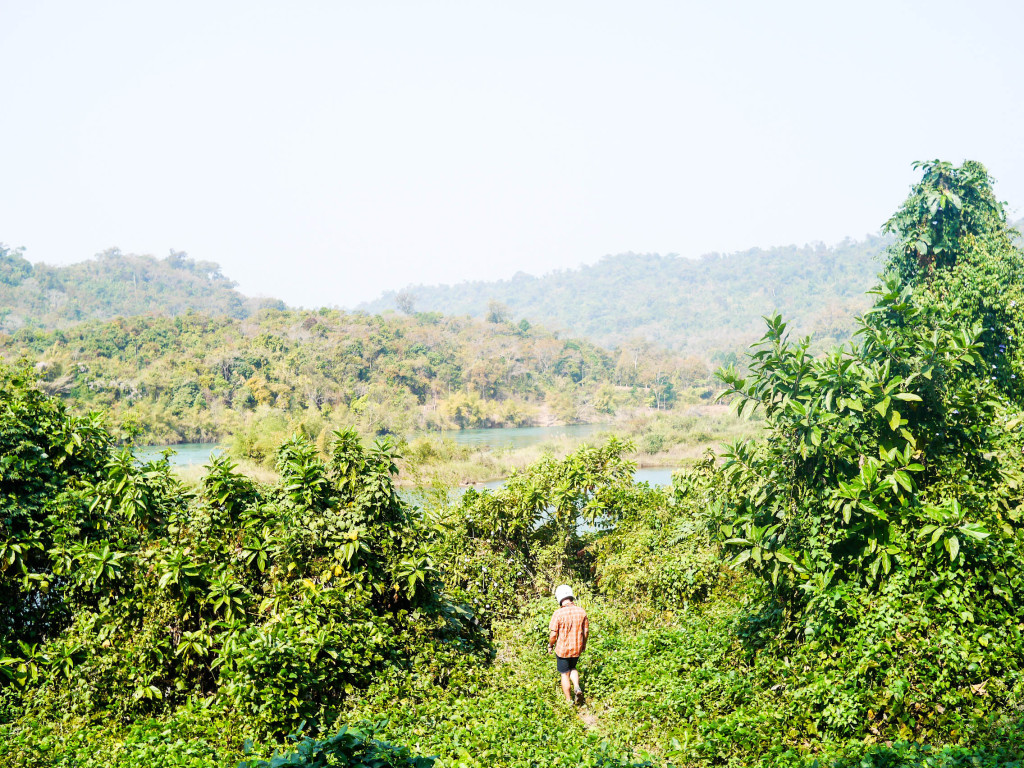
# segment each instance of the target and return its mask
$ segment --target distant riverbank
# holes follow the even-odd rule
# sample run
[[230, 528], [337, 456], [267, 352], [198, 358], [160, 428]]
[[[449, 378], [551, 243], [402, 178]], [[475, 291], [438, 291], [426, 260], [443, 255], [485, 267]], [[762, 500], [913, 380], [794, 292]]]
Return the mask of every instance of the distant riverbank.
[[[659, 485], [669, 485], [674, 470], [698, 458], [707, 450], [720, 450], [721, 444], [756, 434], [760, 427], [758, 423], [737, 418], [723, 406], [697, 406], [682, 412], [644, 414], [625, 422], [533, 427], [513, 427], [417, 433], [402, 443], [398, 484], [405, 489], [439, 487], [455, 488], [499, 486], [511, 474], [537, 461], [545, 455], [564, 456], [584, 442], [599, 442], [612, 435], [633, 441], [637, 449], [632, 458], [637, 464], [637, 480]], [[171, 462], [187, 480], [198, 481], [212, 455], [230, 451], [220, 443], [186, 443], [175, 445], [140, 446], [135, 454], [142, 459], [156, 458], [165, 450], [172, 451]], [[241, 458], [237, 458], [245, 471], [270, 482], [276, 475], [272, 468]]]

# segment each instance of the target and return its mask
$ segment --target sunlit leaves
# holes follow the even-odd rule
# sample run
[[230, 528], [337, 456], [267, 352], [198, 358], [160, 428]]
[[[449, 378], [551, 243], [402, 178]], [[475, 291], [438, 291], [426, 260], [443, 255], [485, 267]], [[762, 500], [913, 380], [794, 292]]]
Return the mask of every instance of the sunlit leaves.
[[[18, 490], [32, 511], [46, 510], [14, 536], [0, 523], [0, 599], [8, 617], [13, 606], [38, 606], [44, 629], [50, 616], [71, 621], [40, 642], [0, 635], [0, 675], [25, 687], [64, 678], [84, 697], [127, 717], [182, 702], [191, 693], [223, 697], [242, 706], [260, 706], [270, 681], [289, 696], [276, 702], [264, 722], [298, 724], [292, 718], [353, 692], [384, 659], [376, 649], [383, 641], [387, 621], [434, 600], [438, 577], [428, 539], [397, 495], [394, 484], [395, 451], [384, 441], [367, 450], [343, 433], [331, 465], [302, 437], [287, 442], [280, 454], [281, 482], [261, 487], [239, 474], [231, 460], [215, 457], [196, 495], [185, 490], [170, 472], [166, 458], [140, 464], [127, 449], [98, 456], [89, 475], [78, 478], [65, 467], [54, 475], [71, 486], [66, 498], [39, 498], [37, 506], [29, 506], [31, 487], [23, 483]], [[105, 436], [71, 433], [72, 451], [53, 451], [71, 458]], [[38, 447], [29, 452], [34, 471], [50, 454]], [[29, 410], [18, 415], [23, 421], [46, 415]], [[6, 466], [13, 473], [15, 452], [10, 452]]]
[[[1002, 287], [992, 284], [977, 313], [962, 313], [959, 295], [932, 296], [931, 290], [953, 266], [977, 258], [978, 237], [991, 235], [991, 264], [1021, 262], [1006, 249], [1005, 223], [980, 165], [924, 164], [925, 179], [891, 226], [907, 237], [894, 249], [894, 267], [874, 292], [875, 303], [861, 321], [854, 345], [812, 358], [809, 340], [791, 341], [779, 315], [767, 317], [765, 337], [754, 346], [745, 376], [731, 368], [719, 373], [727, 388], [723, 395], [741, 412], [762, 409], [768, 422], [768, 438], [760, 443], [729, 446], [721, 466], [731, 491], [722, 529], [734, 532], [722, 540], [735, 565], [759, 573], [795, 611], [811, 609], [806, 586], [815, 572], [829, 572], [831, 584], [853, 584], [876, 590], [903, 568], [930, 567], [965, 574], [991, 557], [990, 541], [994, 511], [1020, 503], [1021, 460], [1006, 427], [1015, 408], [994, 390], [1010, 377], [999, 378], [1008, 341], [994, 347], [989, 338], [995, 329], [987, 306], [998, 302]], [[777, 557], [779, 552], [797, 552], [802, 571]]]

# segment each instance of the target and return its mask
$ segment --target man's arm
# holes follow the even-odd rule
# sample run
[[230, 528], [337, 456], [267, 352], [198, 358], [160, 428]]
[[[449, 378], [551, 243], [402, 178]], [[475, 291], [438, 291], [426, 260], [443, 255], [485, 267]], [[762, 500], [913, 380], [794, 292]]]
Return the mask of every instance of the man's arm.
[[585, 617], [583, 621], [582, 628], [582, 633], [581, 654], [586, 648], [589, 635], [589, 618]]
[[549, 635], [548, 652], [552, 653], [558, 637], [558, 624], [554, 615], [549, 625]]

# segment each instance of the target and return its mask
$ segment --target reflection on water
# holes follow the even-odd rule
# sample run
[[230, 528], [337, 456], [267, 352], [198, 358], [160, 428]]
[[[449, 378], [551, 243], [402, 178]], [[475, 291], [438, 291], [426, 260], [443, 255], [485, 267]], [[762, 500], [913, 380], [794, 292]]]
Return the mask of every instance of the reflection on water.
[[[639, 482], [646, 482], [653, 486], [667, 486], [671, 484], [671, 476], [675, 469], [667, 467], [657, 467], [653, 468], [640, 468], [634, 474], [634, 481]], [[404, 488], [399, 490], [399, 495], [404, 502], [415, 507], [431, 506], [431, 490], [423, 488]], [[614, 528], [614, 523], [606, 519], [597, 521], [593, 525], [580, 518], [577, 521], [577, 529], [580, 534], [595, 532]], [[496, 480], [485, 483], [456, 488], [453, 495], [448, 496], [449, 503], [456, 500], [470, 487], [480, 490], [501, 488], [505, 480]]]
[[[494, 450], [523, 448], [543, 443], [548, 440], [561, 437], [584, 438], [596, 436], [608, 428], [604, 424], [577, 424], [551, 427], [520, 427], [484, 429], [472, 429], [431, 433], [430, 436], [450, 439], [457, 444], [478, 448], [489, 448]], [[224, 448], [210, 443], [181, 443], [183, 444], [139, 446], [134, 450], [135, 456], [144, 461], [159, 458], [162, 450], [169, 449], [175, 452], [171, 457], [171, 465], [178, 467], [202, 466], [209, 462], [211, 453], [219, 454], [224, 452]]]
[[[671, 476], [675, 469], [670, 467], [638, 468], [634, 474], [635, 482], [646, 482], [653, 486], [667, 486], [671, 484]], [[412, 488], [404, 488], [399, 490], [399, 495], [407, 502], [419, 505], [425, 503], [425, 497], [430, 495], [430, 489]], [[499, 488], [505, 483], [504, 478], [470, 486], [464, 486], [453, 489], [454, 495], [459, 496], [471, 487], [478, 490]]]
[[667, 486], [671, 484], [671, 475], [677, 469], [670, 467], [654, 467], [650, 468], [641, 468], [636, 471], [634, 478], [636, 482], [646, 482], [653, 486]]
[[[602, 425], [573, 425], [564, 427], [539, 427], [472, 430], [442, 434], [461, 444], [495, 449], [527, 447], [563, 435], [582, 438], [598, 435], [602, 430]], [[208, 443], [183, 443], [185, 444], [140, 446], [134, 448], [134, 455], [141, 461], [157, 460], [165, 449], [171, 449], [170, 463], [173, 467], [184, 468], [203, 466], [209, 463], [212, 455], [218, 455], [224, 452], [223, 447]], [[635, 482], [647, 482], [654, 486], [666, 486], [670, 484], [673, 468], [665, 467], [639, 468], [634, 475]], [[413, 488], [399, 489], [399, 494], [406, 503], [418, 506], [424, 505], [430, 493], [429, 489]], [[479, 489], [494, 489], [503, 485], [504, 479], [473, 486]], [[580, 527], [581, 532], [597, 529], [581, 522]], [[464, 493], [467, 487], [455, 489], [456, 494]]]

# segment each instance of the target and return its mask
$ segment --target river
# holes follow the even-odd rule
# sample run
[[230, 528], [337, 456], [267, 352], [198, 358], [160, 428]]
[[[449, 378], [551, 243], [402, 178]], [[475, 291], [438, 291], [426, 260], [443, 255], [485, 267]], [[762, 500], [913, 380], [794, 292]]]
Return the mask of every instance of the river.
[[136, 458], [145, 461], [158, 459], [163, 451], [167, 449], [174, 451], [170, 458], [171, 465], [178, 467], [189, 467], [206, 465], [210, 460], [211, 455], [220, 454], [225, 451], [224, 447], [211, 443], [182, 443], [171, 445], [157, 445], [139, 446], [134, 451]]
[[[450, 439], [461, 445], [498, 450], [528, 447], [561, 437], [584, 438], [596, 436], [607, 429], [607, 424], [580, 424], [563, 426], [478, 429], [433, 433], [434, 436]], [[209, 462], [211, 455], [223, 453], [225, 447], [210, 443], [182, 443], [184, 444], [143, 446], [136, 448], [135, 454], [139, 459], [146, 460], [158, 458], [163, 450], [170, 449], [175, 452], [171, 457], [171, 465], [179, 467], [189, 467], [202, 466]], [[637, 482], [647, 482], [653, 485], [670, 485], [673, 468], [665, 467], [639, 468], [635, 475]], [[503, 481], [497, 480], [483, 485], [483, 487], [499, 487]]]

